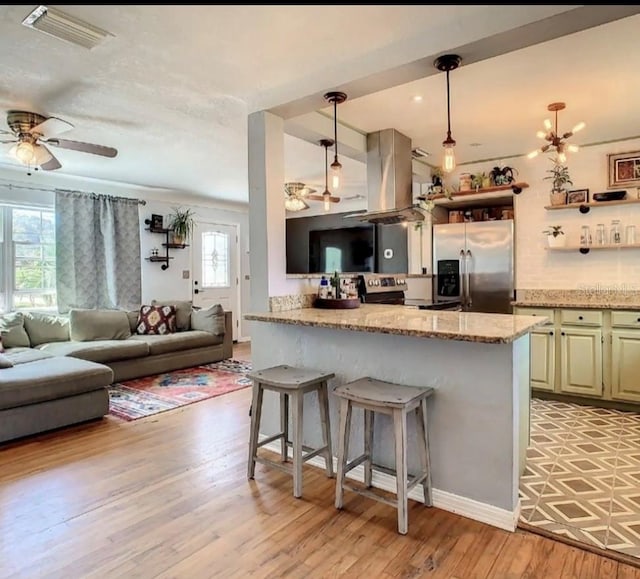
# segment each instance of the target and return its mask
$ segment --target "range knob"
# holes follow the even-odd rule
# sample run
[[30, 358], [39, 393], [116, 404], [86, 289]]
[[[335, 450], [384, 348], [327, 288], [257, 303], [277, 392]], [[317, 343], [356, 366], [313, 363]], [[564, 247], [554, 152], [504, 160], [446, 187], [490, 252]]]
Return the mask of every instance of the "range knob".
[[368, 281], [368, 285], [371, 286], [375, 285], [374, 284], [374, 280], [370, 279]]
[[374, 285], [376, 286], [380, 286], [380, 281], [381, 280], [377, 279], [374, 281]]

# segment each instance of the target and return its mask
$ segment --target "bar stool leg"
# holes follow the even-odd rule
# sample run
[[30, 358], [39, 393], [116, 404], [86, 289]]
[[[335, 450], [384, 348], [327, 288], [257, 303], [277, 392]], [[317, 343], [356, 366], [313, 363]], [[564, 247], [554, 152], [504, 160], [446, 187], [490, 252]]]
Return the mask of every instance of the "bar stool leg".
[[282, 462], [287, 462], [288, 458], [288, 450], [289, 430], [288, 426], [289, 422], [288, 414], [289, 406], [289, 401], [287, 393], [280, 393], [280, 417], [282, 437], [281, 442], [281, 450]]
[[393, 413], [395, 440], [396, 468], [397, 490], [397, 502], [398, 532], [401, 534], [407, 534], [408, 528], [407, 463], [407, 451], [406, 412], [402, 409], [394, 409]]
[[323, 444], [326, 448], [324, 453], [326, 466], [326, 471], [327, 477], [331, 478], [334, 476], [333, 467], [333, 460], [329, 411], [327, 382], [323, 382], [318, 389], [318, 399], [320, 412], [323, 440]]
[[365, 409], [364, 412], [364, 452], [368, 459], [364, 463], [364, 482], [366, 487], [370, 488], [372, 485], [372, 468], [373, 462], [372, 458], [373, 446], [374, 418], [374, 411]]
[[338, 510], [343, 508], [343, 503], [344, 491], [343, 486], [345, 478], [345, 471], [348, 460], [350, 430], [351, 424], [351, 418], [352, 408], [350, 400], [342, 398], [340, 408], [339, 443], [335, 506]]
[[257, 454], [259, 431], [262, 407], [263, 393], [263, 389], [262, 384], [258, 382], [254, 382], [253, 387], [252, 406], [249, 447], [248, 468], [247, 475], [249, 479], [253, 479], [255, 471], [255, 459]]
[[303, 402], [304, 400], [302, 391], [292, 394], [294, 402], [294, 406], [292, 415], [293, 419], [293, 485], [294, 487], [293, 494], [296, 499], [302, 497], [302, 473], [303, 429]]
[[416, 408], [416, 421], [418, 428], [418, 444], [423, 472], [426, 472], [426, 477], [422, 483], [423, 489], [425, 506], [432, 506], [432, 494], [431, 475], [429, 449], [428, 427], [427, 422], [427, 400], [423, 399], [419, 407]]

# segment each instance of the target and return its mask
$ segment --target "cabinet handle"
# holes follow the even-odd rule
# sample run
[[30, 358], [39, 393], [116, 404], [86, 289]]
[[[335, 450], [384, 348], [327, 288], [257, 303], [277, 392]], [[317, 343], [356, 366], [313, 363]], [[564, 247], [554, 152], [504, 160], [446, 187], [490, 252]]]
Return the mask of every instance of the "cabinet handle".
[[561, 332], [561, 335], [564, 336], [565, 336], [565, 332]]
[[584, 319], [583, 316], [578, 316], [579, 321], [580, 320], [583, 320]]
[[640, 318], [637, 318], [637, 322], [640, 322]]
[[549, 333], [550, 336], [553, 336], [554, 334], [553, 330], [552, 332], [551, 330]]

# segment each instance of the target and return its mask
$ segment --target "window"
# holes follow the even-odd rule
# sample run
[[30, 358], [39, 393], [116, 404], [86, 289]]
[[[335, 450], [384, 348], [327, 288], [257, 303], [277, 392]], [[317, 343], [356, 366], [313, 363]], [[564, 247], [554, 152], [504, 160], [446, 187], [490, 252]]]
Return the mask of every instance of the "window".
[[0, 274], [1, 301], [0, 308], [4, 311], [19, 309], [54, 309], [56, 305], [55, 274], [55, 219], [53, 210], [7, 206], [0, 205], [0, 243], [1, 247]]
[[208, 288], [219, 288], [230, 287], [229, 254], [229, 235], [223, 232], [211, 231], [202, 233], [202, 286]]

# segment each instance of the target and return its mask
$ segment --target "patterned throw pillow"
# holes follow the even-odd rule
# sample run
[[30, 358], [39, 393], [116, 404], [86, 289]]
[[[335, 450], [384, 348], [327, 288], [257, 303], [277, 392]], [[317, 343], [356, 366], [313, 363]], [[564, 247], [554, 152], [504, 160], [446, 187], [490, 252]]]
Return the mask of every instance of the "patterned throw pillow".
[[136, 329], [137, 334], [142, 335], [163, 335], [176, 332], [176, 309], [174, 305], [155, 306], [151, 305], [143, 305], [140, 309]]

